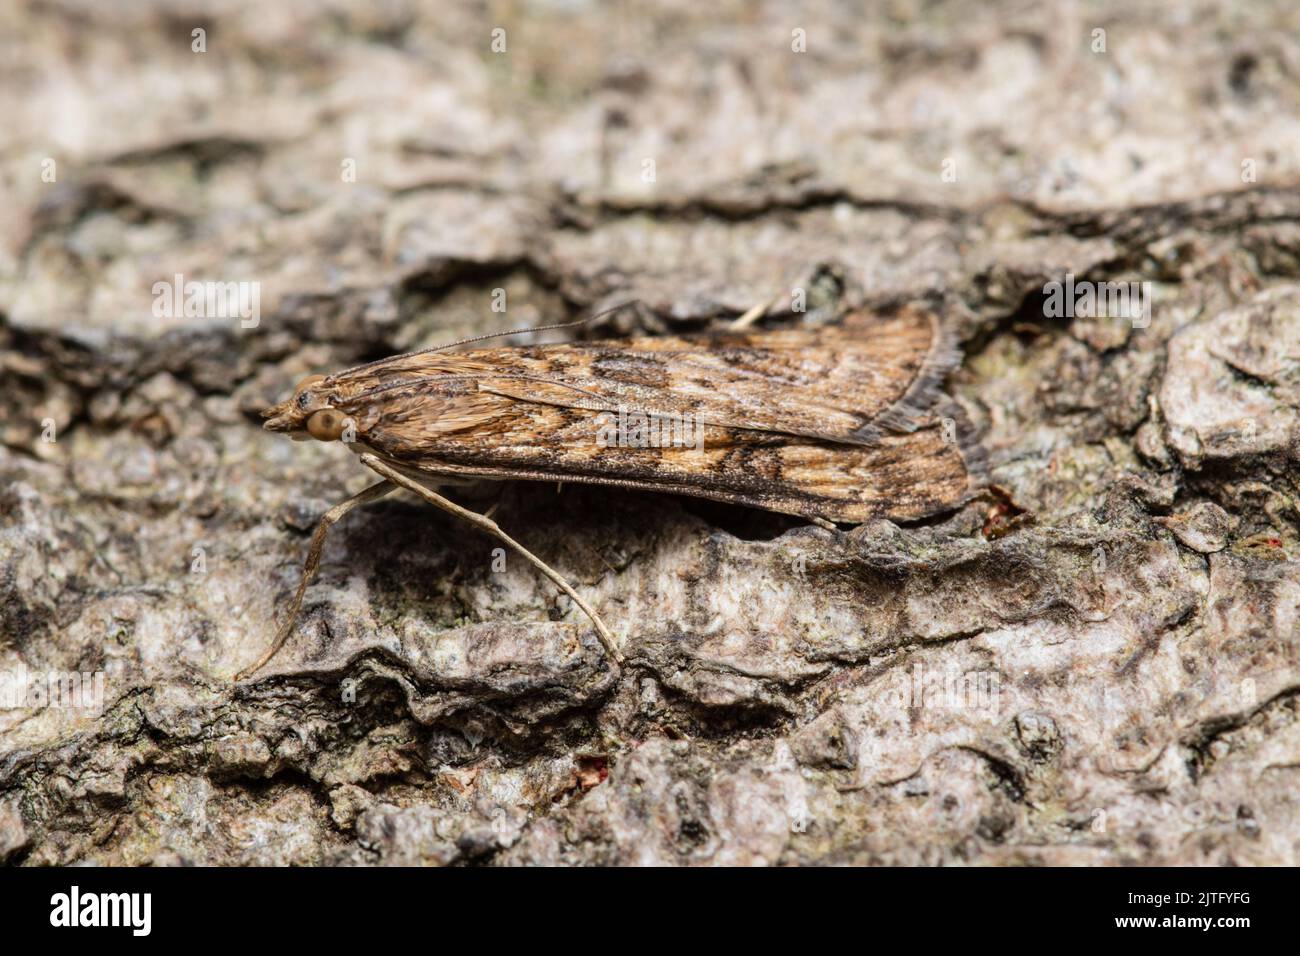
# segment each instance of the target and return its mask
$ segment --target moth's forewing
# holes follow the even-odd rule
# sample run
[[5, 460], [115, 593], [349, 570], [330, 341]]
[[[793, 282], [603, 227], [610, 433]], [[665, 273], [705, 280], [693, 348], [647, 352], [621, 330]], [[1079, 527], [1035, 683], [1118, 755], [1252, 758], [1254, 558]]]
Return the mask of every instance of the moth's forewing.
[[[832, 328], [588, 343], [401, 356], [329, 378], [335, 406], [356, 420], [358, 440], [397, 466], [430, 474], [590, 482], [708, 497], [793, 514], [854, 523], [882, 515], [900, 519], [923, 517], [951, 507], [971, 491], [969, 457], [950, 429], [933, 426], [912, 431], [938, 395], [937, 382], [957, 358], [933, 314], [908, 308], [888, 318], [859, 314]], [[627, 447], [601, 438], [619, 412], [666, 415], [697, 429], [703, 447]]]
[[[624, 407], [695, 417], [710, 424], [851, 442], [868, 441], [882, 430], [906, 428], [925, 409], [938, 381], [959, 357], [934, 314], [909, 307], [887, 318], [858, 312], [837, 325], [820, 328], [639, 339], [400, 356], [359, 369], [359, 401], [365, 386], [390, 388], [462, 376], [473, 377], [478, 389], [525, 401], [596, 410]], [[330, 379], [345, 383], [348, 373]]]

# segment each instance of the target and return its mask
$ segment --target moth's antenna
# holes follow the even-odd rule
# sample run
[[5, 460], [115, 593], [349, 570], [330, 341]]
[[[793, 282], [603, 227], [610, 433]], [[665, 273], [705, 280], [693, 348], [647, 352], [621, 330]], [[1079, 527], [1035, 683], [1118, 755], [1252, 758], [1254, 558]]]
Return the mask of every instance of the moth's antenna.
[[[532, 332], [539, 332], [577, 327], [593, 322], [605, 316], [616, 312], [630, 305], [640, 303], [639, 299], [633, 298], [581, 320], [570, 322], [534, 327], [527, 327], [475, 336], [443, 345], [426, 348], [396, 357], [405, 358], [442, 351], [473, 343], [501, 337], [505, 337]], [[329, 377], [331, 378], [363, 370], [392, 360], [393, 356], [352, 367]]]
[[522, 327], [514, 330], [483, 334], [440, 346], [434, 347], [410, 354], [421, 354], [449, 349], [463, 345], [500, 337], [506, 337], [524, 333], [554, 330], [577, 327], [597, 320], [605, 316], [616, 312], [630, 305], [639, 303], [640, 299], [630, 299], [589, 317], [571, 322], [534, 327]]

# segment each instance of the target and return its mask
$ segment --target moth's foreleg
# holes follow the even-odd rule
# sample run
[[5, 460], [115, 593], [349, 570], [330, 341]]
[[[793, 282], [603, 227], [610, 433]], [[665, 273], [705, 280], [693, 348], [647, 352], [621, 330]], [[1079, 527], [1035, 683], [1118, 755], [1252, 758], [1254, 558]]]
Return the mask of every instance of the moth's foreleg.
[[509, 536], [490, 518], [464, 508], [439, 495], [419, 482], [392, 468], [372, 454], [364, 453], [360, 457], [363, 463], [391, 482], [413, 492], [435, 506], [467, 521], [493, 535], [526, 558], [571, 598], [592, 622], [603, 645], [614, 660], [621, 664], [624, 659], [616, 645], [614, 637], [599, 616], [563, 577]]
[[271, 660], [287, 640], [300, 610], [306, 591], [318, 568], [329, 528], [356, 506], [375, 500], [396, 489], [388, 479], [372, 485], [333, 507], [322, 516], [312, 536], [301, 579], [288, 613], [272, 643], [257, 662], [236, 674], [235, 681], [242, 680], [257, 672]]

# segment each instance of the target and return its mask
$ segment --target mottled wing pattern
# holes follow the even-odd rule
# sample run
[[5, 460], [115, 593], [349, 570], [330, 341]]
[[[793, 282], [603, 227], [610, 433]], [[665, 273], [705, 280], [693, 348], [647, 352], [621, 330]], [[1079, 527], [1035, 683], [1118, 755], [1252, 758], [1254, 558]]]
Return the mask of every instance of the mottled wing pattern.
[[[412, 474], [587, 482], [707, 497], [787, 513], [856, 523], [878, 515], [911, 519], [939, 512], [968, 496], [971, 483], [966, 452], [923, 414], [937, 395], [937, 383], [956, 358], [932, 313], [910, 308], [887, 318], [858, 313], [834, 328], [630, 340], [406, 355], [331, 376], [322, 384], [333, 406], [356, 420], [357, 441]], [[702, 447], [608, 447], [600, 433], [617, 408], [693, 418], [702, 424]]]
[[[886, 318], [859, 312], [828, 328], [639, 339], [401, 356], [363, 369], [365, 377], [394, 390], [456, 375], [473, 378], [478, 390], [529, 402], [600, 411], [622, 407], [669, 415], [690, 415], [710, 424], [865, 444], [884, 431], [907, 429], [923, 411], [939, 380], [958, 358], [934, 314], [912, 307]], [[346, 374], [330, 379], [344, 385]]]
[[705, 497], [779, 512], [853, 523], [884, 515], [901, 520], [923, 517], [949, 508], [965, 498], [970, 488], [964, 451], [936, 426], [885, 436], [870, 445], [831, 443], [815, 439], [711, 426], [705, 428], [702, 449], [679, 447], [653, 448], [601, 447], [594, 412], [502, 400], [510, 403], [454, 443], [412, 441], [403, 428], [379, 421], [368, 438], [371, 447], [409, 473], [505, 479], [543, 480], [601, 484]]

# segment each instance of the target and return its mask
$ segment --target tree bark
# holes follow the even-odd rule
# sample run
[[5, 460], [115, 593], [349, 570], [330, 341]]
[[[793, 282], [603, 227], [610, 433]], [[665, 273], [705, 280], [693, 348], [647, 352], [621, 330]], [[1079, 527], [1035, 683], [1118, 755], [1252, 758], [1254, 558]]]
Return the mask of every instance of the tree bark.
[[[632, 8], [337, 1], [317, 11], [235, 1], [210, 10], [62, 1], [0, 12], [0, 34], [25, 38], [0, 64], [0, 376], [0, 673], [30, 689], [49, 675], [104, 675], [101, 708], [31, 698], [0, 711], [0, 860], [12, 863], [802, 863], [1297, 864], [1300, 756], [1300, 191], [1300, 9], [1286, 2], [1212, 5], [1185, 19], [1132, 4], [890, 3], [867, 13], [829, 5], [796, 14], [780, 3]], [[262, 433], [257, 415], [306, 375], [486, 331], [572, 319], [631, 294], [646, 308], [606, 324], [609, 335], [700, 330], [772, 299], [766, 325], [827, 322], [850, 307], [928, 302], [957, 330], [966, 358], [946, 386], [978, 428], [989, 459], [989, 490], [941, 520], [834, 532], [766, 513], [612, 489], [516, 485], [503, 488], [493, 520], [570, 580], [619, 632], [627, 665], [613, 669], [585, 617], [512, 551], [406, 496], [354, 510], [333, 531], [295, 634], [265, 672], [236, 686], [230, 677], [264, 650], [294, 588], [314, 520], [371, 477], [344, 449]], [[1149, 317], [1054, 315], [1052, 283], [1149, 283]], [[171, 315], [155, 284], [257, 282], [257, 315]]]

